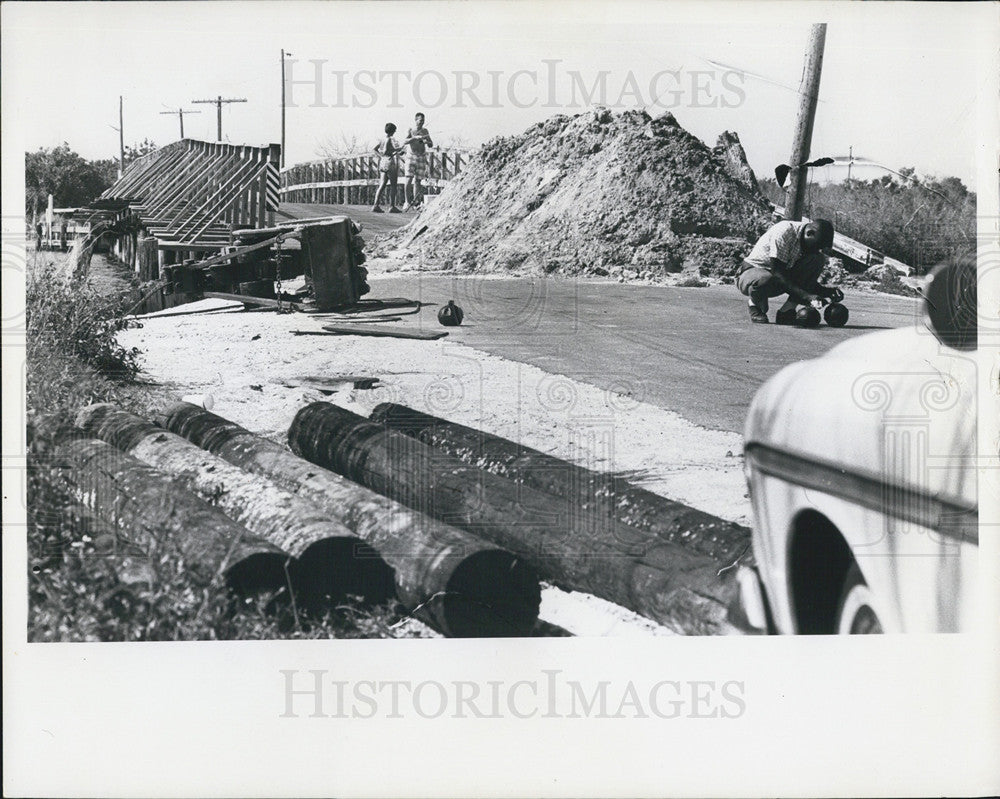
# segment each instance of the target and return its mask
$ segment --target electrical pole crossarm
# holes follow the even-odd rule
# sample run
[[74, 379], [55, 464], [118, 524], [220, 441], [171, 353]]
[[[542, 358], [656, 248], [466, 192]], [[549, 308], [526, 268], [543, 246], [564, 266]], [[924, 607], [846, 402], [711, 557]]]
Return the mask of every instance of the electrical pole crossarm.
[[179, 120], [180, 134], [180, 138], [183, 139], [184, 135], [183, 118], [185, 114], [199, 114], [201, 111], [187, 110], [179, 108], [175, 110], [161, 111], [160, 114], [163, 115], [167, 114], [172, 115], [177, 115]]
[[222, 108], [223, 104], [234, 103], [243, 103], [247, 102], [247, 98], [223, 98], [220, 94], [217, 98], [211, 99], [205, 99], [193, 100], [192, 103], [209, 103], [217, 105], [217, 140], [222, 142]]

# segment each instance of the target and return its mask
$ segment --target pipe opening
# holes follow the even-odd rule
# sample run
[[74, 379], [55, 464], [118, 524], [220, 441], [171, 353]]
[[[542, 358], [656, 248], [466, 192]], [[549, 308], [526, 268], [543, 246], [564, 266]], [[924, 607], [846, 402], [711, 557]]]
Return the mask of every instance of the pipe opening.
[[292, 559], [281, 553], [263, 552], [251, 555], [241, 560], [229, 568], [225, 573], [226, 583], [230, 591], [240, 598], [271, 592], [276, 592], [288, 587], [285, 565]]
[[301, 556], [290, 564], [289, 571], [299, 604], [311, 613], [322, 614], [342, 603], [348, 596], [359, 597], [363, 605], [372, 606], [383, 604], [396, 597], [394, 570], [368, 545], [356, 538], [340, 537], [320, 540], [309, 546]]
[[533, 569], [515, 555], [502, 550], [483, 550], [467, 558], [454, 570], [436, 612], [443, 622], [449, 634], [454, 637], [521, 637], [530, 635], [537, 621], [541, 598], [538, 578]]

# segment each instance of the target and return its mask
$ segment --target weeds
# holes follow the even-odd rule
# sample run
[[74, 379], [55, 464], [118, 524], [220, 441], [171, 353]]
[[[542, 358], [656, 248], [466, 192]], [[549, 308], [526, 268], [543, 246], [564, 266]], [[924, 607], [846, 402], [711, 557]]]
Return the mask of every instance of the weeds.
[[286, 588], [270, 589], [241, 596], [232, 593], [223, 574], [205, 574], [166, 541], [159, 541], [151, 552], [139, 552], [118, 538], [118, 531], [99, 519], [83, 515], [52, 457], [52, 445], [80, 407], [95, 402], [111, 402], [143, 416], [159, 401], [154, 388], [135, 383], [140, 367], [140, 351], [119, 345], [116, 334], [128, 326], [123, 316], [135, 299], [130, 291], [101, 292], [90, 282], [65, 278], [52, 264], [33, 268], [26, 284], [28, 449], [27, 521], [29, 616], [29, 641], [142, 641], [412, 636], [393, 627], [403, 618], [395, 602], [373, 607], [356, 603], [324, 608], [313, 614], [297, 612]]

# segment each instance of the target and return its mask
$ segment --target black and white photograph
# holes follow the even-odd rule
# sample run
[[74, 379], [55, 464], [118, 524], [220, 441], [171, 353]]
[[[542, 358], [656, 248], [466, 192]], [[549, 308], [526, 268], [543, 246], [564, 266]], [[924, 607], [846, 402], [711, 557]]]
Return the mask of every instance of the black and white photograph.
[[1000, 4], [887, 2], [255, 2], [3, 2], [4, 780], [8, 796], [983, 796], [999, 792], [1000, 713], [997, 526], [1000, 521], [1000, 121]]

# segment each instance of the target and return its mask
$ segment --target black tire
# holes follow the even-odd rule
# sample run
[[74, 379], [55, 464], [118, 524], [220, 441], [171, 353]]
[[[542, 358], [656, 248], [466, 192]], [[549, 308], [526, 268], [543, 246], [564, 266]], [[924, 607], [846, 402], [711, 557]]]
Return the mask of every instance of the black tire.
[[853, 563], [845, 579], [836, 614], [834, 631], [838, 634], [882, 634], [884, 629], [876, 608], [877, 604], [856, 563]]

